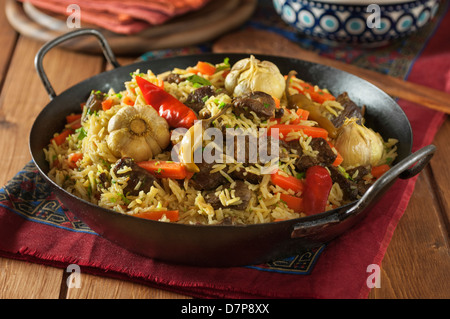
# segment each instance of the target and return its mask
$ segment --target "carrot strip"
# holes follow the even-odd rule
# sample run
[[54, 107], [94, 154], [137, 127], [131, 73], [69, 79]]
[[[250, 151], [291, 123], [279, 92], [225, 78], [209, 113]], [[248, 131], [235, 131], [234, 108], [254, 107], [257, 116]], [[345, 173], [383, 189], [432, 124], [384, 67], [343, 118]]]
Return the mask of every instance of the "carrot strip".
[[337, 156], [335, 160], [332, 164], [334, 166], [338, 166], [342, 164], [343, 160], [343, 157], [342, 156], [338, 151]]
[[109, 110], [112, 106], [113, 100], [110, 98], [109, 98], [105, 100], [101, 103], [102, 105], [103, 112], [104, 111]]
[[69, 167], [74, 168], [78, 167], [77, 166], [77, 162], [83, 158], [83, 154], [81, 153], [73, 153], [68, 156], [68, 163]]
[[57, 145], [59, 145], [63, 144], [69, 135], [73, 133], [73, 130], [69, 129], [66, 129], [56, 136], [51, 139], [51, 142], [55, 141]]
[[179, 211], [177, 210], [170, 210], [166, 211], [150, 211], [142, 212], [132, 215], [141, 218], [153, 220], [159, 220], [165, 215], [171, 222], [175, 222], [178, 221], [179, 217]]
[[280, 99], [276, 98], [278, 97], [272, 96], [272, 98], [273, 98], [275, 102], [275, 106], [277, 109], [280, 108]]
[[280, 194], [280, 199], [287, 204], [288, 207], [294, 210], [294, 212], [299, 213], [304, 211], [303, 202], [303, 198], [290, 195], [286, 194]]
[[[316, 90], [315, 86], [305, 82], [295, 81], [295, 85], [291, 86], [295, 89], [300, 93], [305, 94], [303, 95], [309, 94], [312, 100], [316, 102], [321, 104], [326, 101], [332, 101], [336, 99], [334, 96], [328, 93], [321, 89]], [[297, 87], [300, 86], [301, 88]]]
[[372, 167], [371, 171], [371, 175], [376, 178], [378, 178], [380, 177], [390, 169], [390, 166], [387, 164], [383, 164], [381, 165]]
[[[322, 128], [318, 127], [314, 127], [302, 125], [292, 124], [275, 124], [268, 129], [268, 135], [273, 136], [285, 140], [288, 133], [293, 132], [303, 131], [304, 134], [310, 136], [314, 138], [319, 137], [326, 139], [328, 138], [328, 131]], [[274, 136], [274, 132], [275, 128], [279, 130], [279, 136]]]
[[81, 127], [81, 120], [82, 114], [72, 114], [67, 116], [66, 117], [67, 127], [68, 127], [73, 130], [75, 130]]
[[143, 161], [136, 163], [141, 167], [145, 169], [156, 177], [161, 178], [183, 179], [192, 177], [193, 174], [187, 171], [184, 165], [180, 163], [169, 161], [148, 160], [150, 161]]
[[273, 174], [271, 174], [271, 181], [273, 184], [278, 186], [286, 190], [292, 190], [296, 193], [302, 192], [304, 188], [304, 182], [301, 180], [293, 176], [286, 176], [282, 175], [277, 172]]
[[66, 117], [66, 123], [69, 124], [81, 119], [82, 115], [83, 114], [72, 114], [67, 116]]
[[290, 123], [296, 125], [300, 123], [300, 121], [303, 121], [308, 120], [308, 119], [310, 112], [306, 110], [302, 109], [299, 108], [296, 112], [298, 119], [295, 120]]
[[342, 165], [343, 159], [342, 155], [341, 155], [330, 141], [327, 141], [327, 142], [331, 148], [335, 150], [337, 154], [337, 156], [333, 163], [331, 164], [334, 166], [339, 166], [341, 163]]
[[213, 75], [216, 71], [216, 67], [207, 62], [199, 61], [196, 66], [195, 69], [199, 72], [206, 75]]
[[127, 95], [123, 97], [122, 102], [125, 104], [132, 106], [134, 106], [135, 102], [134, 99]]

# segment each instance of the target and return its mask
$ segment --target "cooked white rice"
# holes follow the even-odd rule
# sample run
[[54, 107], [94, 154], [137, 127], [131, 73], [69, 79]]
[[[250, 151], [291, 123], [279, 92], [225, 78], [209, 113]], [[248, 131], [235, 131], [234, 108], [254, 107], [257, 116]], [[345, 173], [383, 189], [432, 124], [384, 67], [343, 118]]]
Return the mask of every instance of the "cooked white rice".
[[[72, 194], [103, 207], [126, 214], [135, 214], [147, 211], [163, 211], [178, 210], [180, 214], [179, 222], [187, 224], [215, 224], [223, 222], [227, 217], [232, 219], [237, 223], [248, 224], [267, 223], [276, 220], [282, 220], [303, 217], [303, 213], [296, 213], [280, 200], [280, 194], [295, 194], [272, 184], [269, 175], [264, 176], [261, 183], [257, 185], [245, 182], [253, 194], [248, 207], [245, 211], [236, 210], [232, 208], [241, 202], [232, 190], [217, 188], [216, 193], [225, 208], [215, 209], [205, 201], [204, 193], [193, 188], [187, 181], [181, 182], [169, 179], [160, 179], [153, 185], [148, 193], [140, 192], [138, 196], [125, 196], [123, 190], [127, 183], [127, 178], [115, 176], [113, 166], [118, 159], [109, 149], [106, 142], [109, 133], [107, 127], [112, 116], [125, 106], [124, 97], [132, 98], [136, 104], [145, 104], [139, 93], [135, 78], [137, 74], [155, 83], [164, 79], [169, 72], [178, 73], [183, 79], [192, 75], [192, 68], [182, 69], [177, 68], [155, 76], [150, 69], [144, 74], [138, 69], [124, 85], [124, 90], [118, 94], [112, 91], [108, 92], [110, 96], [116, 96], [115, 105], [107, 111], [99, 111], [95, 114], [87, 115], [87, 120], [82, 123], [82, 130], [73, 134], [61, 145], [52, 142], [44, 151], [46, 158], [50, 165], [49, 177]], [[254, 114], [254, 118], [234, 117], [230, 108], [214, 125], [250, 130], [269, 127], [276, 122], [262, 121]], [[254, 174], [260, 174], [262, 166], [255, 164], [245, 168], [233, 159], [227, 158], [223, 164], [214, 165], [213, 172], [219, 172], [233, 185], [234, 181], [230, 175], [235, 170], [246, 170]], [[183, 81], [178, 84], [164, 82], [164, 89], [182, 102], [186, 101], [188, 95], [196, 88], [190, 81]], [[212, 115], [219, 113], [221, 105], [230, 103], [231, 99], [226, 93], [208, 99], [202, 112]], [[286, 140], [298, 140], [304, 152], [314, 157], [317, 153], [310, 148], [311, 138], [301, 133], [290, 133]], [[294, 175], [296, 154], [289, 154], [288, 158], [279, 159], [279, 174]], [[342, 192], [338, 184], [334, 184], [329, 197], [328, 210], [342, 205]], [[217, 88], [222, 88], [224, 84], [223, 70], [211, 76], [204, 76]], [[67, 160], [70, 154], [81, 152], [83, 156], [76, 169], [69, 167]], [[396, 158], [395, 140], [389, 140], [386, 149], [385, 158]], [[332, 114], [337, 115], [343, 107], [337, 102], [328, 102], [324, 106]], [[299, 118], [295, 113], [288, 113], [282, 117], [281, 122], [287, 124]], [[100, 174], [105, 174], [113, 181], [108, 188], [101, 187]], [[156, 156], [161, 160], [171, 160], [169, 151]], [[302, 125], [315, 126], [315, 121], [300, 121]], [[164, 215], [160, 221], [169, 221]], [[281, 100], [282, 105], [286, 102]]]

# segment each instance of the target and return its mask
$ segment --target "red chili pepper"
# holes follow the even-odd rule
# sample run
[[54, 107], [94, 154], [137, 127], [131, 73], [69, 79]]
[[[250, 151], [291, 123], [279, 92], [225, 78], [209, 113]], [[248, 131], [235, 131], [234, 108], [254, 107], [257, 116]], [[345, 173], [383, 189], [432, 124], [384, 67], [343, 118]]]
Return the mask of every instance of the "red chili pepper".
[[327, 169], [321, 166], [311, 166], [306, 172], [305, 185], [305, 189], [303, 194], [304, 202], [303, 204], [306, 215], [311, 215], [323, 212], [325, 211], [328, 198], [331, 189], [333, 184], [331, 177]]
[[166, 119], [170, 127], [175, 128], [179, 127], [190, 128], [194, 123], [197, 117], [194, 111], [171, 95], [159, 87], [144, 79], [136, 75], [136, 81], [141, 91], [146, 102], [147, 103], [157, 110], [160, 116]]

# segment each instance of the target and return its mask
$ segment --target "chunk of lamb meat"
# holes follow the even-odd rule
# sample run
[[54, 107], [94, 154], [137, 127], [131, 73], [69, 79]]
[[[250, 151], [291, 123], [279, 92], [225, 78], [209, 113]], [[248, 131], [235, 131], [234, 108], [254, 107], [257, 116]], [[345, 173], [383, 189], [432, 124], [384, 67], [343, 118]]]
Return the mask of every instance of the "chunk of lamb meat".
[[193, 110], [197, 113], [199, 113], [201, 109], [205, 108], [205, 104], [206, 100], [212, 96], [216, 96], [218, 94], [212, 86], [204, 86], [195, 90], [189, 94], [184, 104], [191, 108]]
[[369, 165], [367, 166], [359, 166], [355, 168], [347, 170], [347, 172], [352, 179], [356, 184], [358, 191], [358, 195], [361, 196], [364, 194], [371, 185], [369, 182], [369, 184], [364, 180], [364, 176], [368, 175], [371, 171], [371, 166]]
[[180, 76], [179, 74], [173, 73], [169, 73], [165, 79], [165, 81], [170, 82], [168, 83], [173, 83], [178, 84], [182, 82], [183, 80]]
[[211, 205], [214, 209], [225, 208], [240, 210], [245, 210], [248, 206], [252, 196], [252, 191], [248, 187], [245, 182], [241, 181], [235, 181], [235, 185], [233, 189], [231, 189], [231, 183], [224, 184], [224, 189], [228, 188], [235, 191], [235, 197], [239, 197], [241, 202], [239, 204], [227, 206], [224, 206], [217, 195], [216, 196], [215, 191], [207, 192], [204, 197], [206, 202]]
[[103, 92], [97, 91], [92, 91], [87, 100], [85, 104], [85, 106], [87, 109], [87, 113], [84, 115], [82, 120], [84, 121], [87, 119], [87, 115], [102, 110], [102, 103], [104, 99], [105, 96]]
[[[155, 180], [157, 182], [157, 178], [147, 171], [141, 167], [131, 158], [126, 157], [119, 160], [115, 165], [113, 169], [114, 173], [119, 177], [123, 177], [124, 176], [129, 177], [127, 184], [123, 191], [125, 196], [129, 195], [133, 196], [137, 196], [141, 190], [145, 192], [149, 192]], [[120, 172], [121, 169], [127, 168], [128, 166], [132, 171]]]
[[[276, 157], [283, 158], [287, 156], [287, 150], [286, 152], [287, 144], [283, 141], [271, 136], [261, 136], [257, 138], [248, 134], [244, 134], [241, 136], [234, 136], [233, 149], [231, 149], [229, 154], [233, 153], [234, 158], [237, 162], [247, 164], [257, 164], [263, 165]], [[229, 145], [227, 143], [227, 152]], [[228, 140], [224, 142], [228, 143]], [[272, 152], [276, 152], [273, 155]]]
[[[328, 166], [333, 182], [338, 183], [343, 193], [343, 199], [347, 201], [354, 201], [360, 198], [367, 190], [371, 186], [370, 184], [366, 184], [363, 178], [366, 175], [370, 172], [370, 166], [365, 167], [361, 166], [355, 168], [347, 171], [349, 178], [343, 175], [337, 168], [333, 166]], [[357, 170], [359, 174], [355, 174]]]
[[257, 91], [251, 93], [245, 94], [241, 96], [237, 97], [233, 100], [234, 112], [237, 115], [244, 114], [246, 118], [253, 118], [252, 111], [263, 121], [275, 117], [275, 111], [276, 109], [275, 102], [271, 95], [264, 92]]
[[360, 124], [363, 118], [363, 115], [361, 110], [356, 103], [351, 100], [346, 91], [337, 97], [336, 101], [340, 103], [343, 108], [344, 108], [338, 116], [331, 119], [331, 123], [332, 122], [336, 128], [340, 128], [343, 124], [346, 118], [358, 118], [357, 123]]
[[233, 179], [234, 180], [247, 181], [251, 183], [252, 184], [259, 184], [262, 180], [264, 176], [265, 175], [259, 175], [252, 172], [247, 171], [245, 167], [247, 166], [245, 164], [244, 167], [235, 170], [229, 174]]
[[327, 166], [332, 164], [335, 160], [337, 156], [333, 151], [330, 146], [325, 139], [321, 138], [312, 138], [310, 144], [311, 148], [315, 151], [319, 151], [316, 157], [304, 154], [303, 150], [301, 146], [298, 141], [292, 141], [287, 143], [290, 150], [295, 149], [299, 157], [295, 164], [296, 169], [300, 172], [304, 172], [310, 167], [317, 165]]
[[[255, 143], [254, 147], [250, 148], [249, 144], [253, 142], [247, 135], [245, 139], [235, 139], [234, 146], [234, 158], [238, 163], [243, 163], [243, 167], [235, 170], [229, 174], [234, 179], [247, 181], [253, 184], [259, 184], [262, 180], [264, 176], [263, 174], [258, 174], [248, 171], [246, 168], [253, 164], [257, 164], [264, 165], [272, 159], [272, 143], [278, 143], [278, 145], [274, 145], [273, 151], [278, 152], [278, 158], [284, 158], [287, 154], [287, 146], [285, 142], [269, 136], [260, 137]], [[245, 142], [239, 145], [238, 142]], [[256, 155], [255, 152], [255, 147], [256, 149]]]
[[203, 162], [196, 164], [200, 171], [194, 174], [190, 180], [190, 184], [197, 190], [214, 190], [219, 186], [226, 183], [227, 181], [226, 179], [220, 172], [210, 173], [216, 163], [209, 163]]

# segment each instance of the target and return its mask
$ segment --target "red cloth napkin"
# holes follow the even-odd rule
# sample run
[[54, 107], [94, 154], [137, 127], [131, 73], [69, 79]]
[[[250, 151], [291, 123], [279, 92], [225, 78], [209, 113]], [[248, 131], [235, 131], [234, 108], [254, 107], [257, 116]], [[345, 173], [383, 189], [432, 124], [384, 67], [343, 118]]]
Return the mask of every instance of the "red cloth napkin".
[[[0, 256], [12, 258], [64, 268], [73, 263], [81, 266], [81, 272], [136, 282], [200, 298], [367, 298], [370, 289], [367, 283], [372, 272], [367, 267], [372, 264], [380, 265], [396, 226], [404, 212], [414, 189], [416, 178], [397, 181], [381, 201], [375, 206], [364, 220], [349, 231], [329, 244], [321, 251], [308, 252], [302, 256], [294, 256], [293, 267], [277, 268], [275, 264], [256, 265], [247, 267], [219, 268], [201, 268], [176, 265], [150, 259], [133, 254], [100, 237], [85, 227], [69, 212], [63, 213], [64, 221], [56, 220], [59, 216], [51, 213], [58, 204], [53, 195], [39, 188], [44, 187], [30, 164], [24, 172], [20, 172], [0, 193]], [[410, 70], [409, 80], [438, 89], [449, 91], [450, 57], [450, 43], [447, 32], [450, 28], [450, 14], [449, 12]], [[398, 101], [411, 121], [414, 137], [414, 151], [432, 143], [434, 136], [445, 118], [445, 114], [430, 110], [406, 101]], [[33, 218], [20, 214], [23, 210], [32, 212]], [[44, 199], [35, 194], [46, 194]], [[306, 265], [307, 270], [302, 268], [302, 262]], [[289, 260], [280, 263], [289, 264]]]
[[23, 2], [29, 2], [38, 8], [50, 11], [54, 13], [68, 16], [74, 14], [73, 5], [76, 4], [80, 9], [80, 19], [82, 23], [86, 23], [98, 26], [116, 33], [125, 34], [134, 34], [142, 31], [154, 25], [159, 25], [164, 23], [173, 18], [201, 8], [211, 0], [109, 0], [79, 0], [75, 1], [69, 0], [19, 0]]

